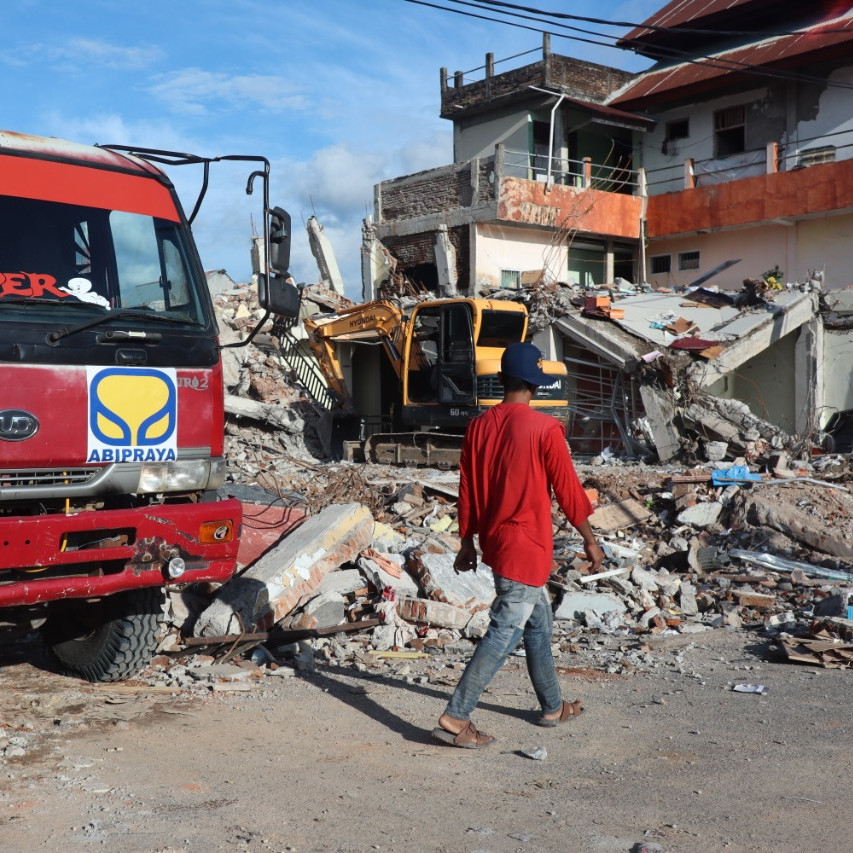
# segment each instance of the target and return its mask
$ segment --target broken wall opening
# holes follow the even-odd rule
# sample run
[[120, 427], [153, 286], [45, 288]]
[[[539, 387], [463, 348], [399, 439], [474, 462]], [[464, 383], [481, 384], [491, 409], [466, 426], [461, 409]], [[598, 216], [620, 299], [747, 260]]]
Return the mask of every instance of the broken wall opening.
[[783, 337], [729, 373], [715, 381], [707, 389], [710, 394], [726, 399], [736, 399], [746, 404], [755, 415], [792, 434], [797, 433], [796, 388], [790, 378], [796, 374], [796, 347], [800, 329]]

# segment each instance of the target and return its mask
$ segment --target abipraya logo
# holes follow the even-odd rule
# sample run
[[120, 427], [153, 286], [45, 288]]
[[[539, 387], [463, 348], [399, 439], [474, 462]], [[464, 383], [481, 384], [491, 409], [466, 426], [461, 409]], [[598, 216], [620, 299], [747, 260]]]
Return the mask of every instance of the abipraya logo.
[[87, 367], [88, 404], [88, 448], [87, 459], [89, 463], [171, 461], [177, 459], [177, 383], [176, 370], [172, 368], [156, 369], [151, 368]]

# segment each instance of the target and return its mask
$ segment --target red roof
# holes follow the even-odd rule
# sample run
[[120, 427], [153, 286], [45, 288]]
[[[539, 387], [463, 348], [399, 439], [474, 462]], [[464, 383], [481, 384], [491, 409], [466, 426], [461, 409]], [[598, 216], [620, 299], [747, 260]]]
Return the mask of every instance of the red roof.
[[[691, 62], [683, 62], [657, 70], [645, 72], [609, 99], [608, 105], [628, 110], [649, 107], [651, 101], [674, 100], [688, 91], [694, 93], [699, 89], [719, 86], [720, 78], [727, 77], [745, 81], [752, 80], [758, 86], [765, 77], [741, 65], [758, 66], [759, 70], [784, 70], [838, 54], [848, 55], [853, 38], [853, 12], [847, 3], [847, 8], [843, 16], [804, 28], [793, 34], [767, 38], [749, 45], [710, 54], [709, 58], [697, 58]], [[669, 6], [702, 6], [702, 0], [685, 0], [685, 3], [673, 3]], [[706, 6], [721, 6], [726, 0], [703, 0]], [[730, 5], [749, 0], [728, 0]]]
[[649, 36], [655, 32], [646, 27], [666, 28], [692, 26], [698, 27], [705, 23], [707, 18], [727, 13], [734, 9], [755, 3], [755, 0], [673, 0], [646, 20], [644, 24], [632, 30], [618, 42], [620, 45]]

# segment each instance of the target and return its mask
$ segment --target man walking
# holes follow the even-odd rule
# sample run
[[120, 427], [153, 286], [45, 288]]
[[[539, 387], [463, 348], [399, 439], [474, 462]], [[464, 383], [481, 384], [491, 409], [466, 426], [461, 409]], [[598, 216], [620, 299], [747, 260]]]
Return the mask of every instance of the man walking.
[[483, 748], [496, 739], [479, 731], [469, 719], [481, 696], [512, 651], [524, 639], [527, 667], [542, 713], [536, 724], [552, 727], [582, 713], [582, 703], [563, 700], [551, 650], [553, 617], [546, 585], [554, 563], [551, 506], [552, 491], [563, 513], [580, 534], [593, 572], [601, 566], [604, 556], [587, 519], [593, 510], [573, 467], [562, 423], [529, 407], [538, 386], [552, 381], [542, 372], [540, 351], [530, 343], [513, 343], [504, 351], [499, 377], [505, 390], [502, 402], [469, 423], [461, 455], [458, 512], [461, 546], [453, 567], [457, 572], [476, 570], [477, 554], [472, 536], [478, 534], [484, 562], [492, 568], [496, 590], [488, 630], [476, 649], [432, 735], [441, 742], [465, 748]]

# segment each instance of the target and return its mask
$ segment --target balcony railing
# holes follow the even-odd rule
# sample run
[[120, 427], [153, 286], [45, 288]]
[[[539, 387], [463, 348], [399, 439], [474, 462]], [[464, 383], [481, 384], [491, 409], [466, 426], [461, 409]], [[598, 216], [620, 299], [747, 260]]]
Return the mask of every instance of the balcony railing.
[[689, 158], [658, 168], [646, 170], [649, 192], [654, 195], [733, 181], [765, 174], [795, 170], [815, 165], [853, 158], [853, 130], [842, 130], [835, 132], [783, 142], [770, 142], [763, 148], [743, 152], [722, 158], [711, 158], [700, 160]]
[[642, 184], [641, 175], [636, 171], [625, 167], [594, 163], [591, 158], [587, 157], [579, 160], [555, 157], [550, 158], [546, 155], [505, 149], [504, 156], [504, 174], [509, 177], [514, 177], [586, 189], [591, 188], [607, 192], [630, 194], [637, 194]]

